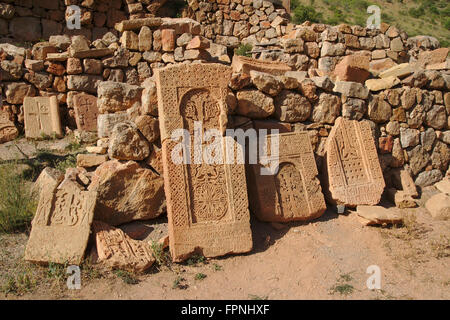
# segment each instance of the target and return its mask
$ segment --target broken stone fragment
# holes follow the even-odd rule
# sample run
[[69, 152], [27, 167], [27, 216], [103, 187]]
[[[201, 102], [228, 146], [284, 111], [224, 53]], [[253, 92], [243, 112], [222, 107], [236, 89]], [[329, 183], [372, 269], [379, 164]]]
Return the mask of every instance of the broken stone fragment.
[[439, 182], [435, 184], [435, 186], [439, 191], [448, 195], [450, 195], [450, 179], [447, 175], [444, 179]]
[[122, 163], [116, 160], [111, 160], [100, 165], [96, 170], [88, 190], [97, 192], [95, 219], [102, 221], [111, 225], [117, 225], [136, 220], [143, 220], [152, 219], [157, 217], [166, 211], [166, 207], [163, 178], [159, 176], [150, 169], [143, 168], [137, 163], [133, 161]]
[[400, 81], [397, 77], [393, 76], [389, 76], [381, 79], [372, 79], [366, 80], [365, 85], [370, 91], [374, 91], [374, 92], [392, 88], [393, 87], [400, 83]]
[[62, 183], [57, 189], [55, 186], [46, 186], [40, 196], [37, 210], [34, 218], [32, 222], [32, 228], [25, 252], [25, 260], [38, 263], [46, 263], [51, 262], [63, 264], [71, 264], [80, 265], [84, 256], [88, 241], [90, 232], [90, 227], [93, 220], [96, 196], [95, 192], [81, 191], [74, 181], [67, 180], [66, 183]]
[[98, 258], [97, 262], [105, 266], [133, 272], [142, 272], [151, 267], [155, 260], [153, 256], [153, 252], [149, 244], [142, 241], [134, 240], [125, 234], [122, 230], [112, 227], [105, 223], [98, 221], [94, 221], [92, 225], [92, 229], [95, 236]]
[[413, 198], [405, 192], [403, 191], [390, 188], [391, 189], [387, 189], [387, 194], [390, 200], [395, 203], [396, 207], [401, 209], [408, 208], [413, 208], [417, 207], [417, 204]]
[[129, 121], [116, 124], [112, 132], [109, 143], [109, 148], [108, 153], [111, 159], [128, 160], [134, 160], [138, 161], [143, 160], [149, 156], [150, 152], [150, 145], [143, 135], [139, 132], [135, 124]]
[[426, 202], [425, 206], [426, 208], [430, 213], [433, 218], [437, 220], [449, 220], [450, 218], [450, 197], [448, 194], [440, 193], [433, 196]]
[[359, 205], [356, 212], [360, 218], [361, 216], [360, 222], [364, 225], [370, 225], [393, 224], [399, 224], [403, 222], [403, 218], [401, 214], [397, 209], [393, 208], [386, 209], [385, 207], [377, 206]]
[[108, 161], [108, 157], [107, 155], [89, 154], [78, 154], [77, 157], [77, 166], [80, 167], [87, 168], [94, 167], [98, 166], [107, 161]]

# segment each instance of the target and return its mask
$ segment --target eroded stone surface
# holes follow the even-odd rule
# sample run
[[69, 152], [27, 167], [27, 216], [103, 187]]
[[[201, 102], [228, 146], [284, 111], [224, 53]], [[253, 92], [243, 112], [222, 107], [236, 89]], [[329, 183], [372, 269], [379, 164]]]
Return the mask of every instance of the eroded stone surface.
[[94, 221], [92, 225], [93, 231], [95, 235], [98, 258], [98, 262], [111, 268], [118, 268], [124, 270], [136, 272], [142, 272], [149, 268], [154, 262], [153, 252], [148, 243], [142, 241], [134, 240], [127, 235], [121, 230], [110, 226], [100, 221]]
[[135, 220], [142, 220], [155, 218], [162, 214], [166, 210], [166, 206], [164, 192], [164, 180], [150, 169], [143, 168], [137, 163], [133, 161], [122, 163], [116, 160], [110, 160], [97, 167], [88, 190], [97, 192], [97, 200], [95, 215], [95, 219], [112, 225], [116, 225]]
[[[174, 261], [181, 261], [197, 251], [207, 257], [211, 257], [234, 253], [249, 252], [252, 248], [252, 237], [249, 221], [249, 215], [244, 166], [243, 164], [226, 164], [222, 161], [217, 164], [208, 164], [203, 162], [199, 164], [176, 164], [171, 155], [178, 142], [170, 139], [175, 129], [184, 128], [189, 132], [192, 140], [194, 135], [194, 121], [200, 122], [204, 130], [199, 132], [203, 137], [205, 130], [214, 128], [222, 132], [226, 125], [226, 106], [227, 86], [231, 77], [231, 68], [216, 64], [194, 64], [173, 66], [162, 69], [157, 69], [156, 74], [160, 120], [165, 187], [167, 202], [171, 254]], [[223, 150], [225, 138], [218, 142], [219, 150]], [[231, 143], [235, 151], [239, 147]]]
[[61, 126], [58, 101], [55, 95], [50, 97], [27, 97], [24, 99], [25, 129], [25, 134], [27, 138], [40, 138], [44, 135], [50, 136], [54, 134], [57, 136], [62, 136], [63, 132]]
[[97, 119], [98, 113], [97, 102], [97, 98], [92, 95], [82, 93], [74, 95], [73, 100], [74, 106], [75, 116], [77, 127], [80, 130], [93, 132], [97, 131]]
[[241, 73], [249, 75], [251, 70], [262, 72], [274, 75], [284, 75], [286, 71], [291, 71], [291, 69], [286, 63], [271, 61], [264, 61], [242, 56], [234, 55], [232, 63], [232, 68], [234, 73]]
[[13, 140], [17, 137], [19, 133], [13, 122], [9, 120], [9, 113], [5, 112], [0, 109], [0, 144], [3, 143]]
[[[278, 135], [279, 139], [279, 169], [277, 173], [273, 175], [261, 175], [261, 164], [252, 165], [250, 175], [251, 182], [249, 182], [251, 205], [252, 210], [260, 220], [272, 222], [283, 222], [299, 220], [311, 220], [320, 217], [326, 209], [326, 205], [318, 177], [318, 173], [310, 140], [308, 132], [286, 133]], [[271, 142], [272, 136], [268, 136], [267, 140]]]
[[79, 265], [82, 261], [88, 241], [90, 231], [90, 227], [93, 220], [95, 203], [95, 192], [80, 191], [75, 183], [69, 181], [61, 185], [57, 189], [55, 185], [46, 189], [41, 193], [37, 210], [34, 218], [32, 222], [32, 228], [25, 252], [25, 260], [35, 262], [51, 262], [63, 264], [67, 263]]
[[330, 190], [324, 190], [327, 197], [330, 202], [344, 204], [348, 206], [367, 205], [374, 205], [379, 202], [384, 189], [385, 185], [374, 141], [369, 123], [365, 121], [360, 122], [343, 118], [338, 118], [327, 139], [326, 152], [326, 165], [324, 179]]

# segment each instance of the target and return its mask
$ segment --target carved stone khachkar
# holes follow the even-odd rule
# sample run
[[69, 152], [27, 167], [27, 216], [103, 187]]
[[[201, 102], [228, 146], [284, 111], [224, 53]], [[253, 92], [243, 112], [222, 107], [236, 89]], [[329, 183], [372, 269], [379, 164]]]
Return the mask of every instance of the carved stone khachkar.
[[97, 262], [101, 263], [106, 266], [113, 268], [118, 268], [136, 272], [142, 272], [149, 268], [155, 261], [149, 243], [142, 241], [134, 240], [124, 233], [121, 229], [117, 229], [99, 221], [93, 221], [92, 228], [95, 235], [98, 258]]
[[56, 96], [49, 97], [25, 97], [24, 102], [24, 112], [25, 134], [27, 138], [40, 138], [44, 135], [50, 136], [54, 134], [58, 137], [62, 136], [62, 131], [59, 110], [59, 105]]
[[43, 262], [66, 263], [79, 265], [82, 261], [87, 245], [90, 232], [90, 227], [93, 219], [96, 197], [96, 192], [81, 191], [74, 183], [69, 182], [61, 185], [58, 189], [54, 186], [42, 191], [40, 197], [36, 214], [32, 222], [32, 228], [25, 252], [25, 260], [35, 262]]
[[369, 123], [365, 121], [360, 122], [343, 118], [338, 118], [327, 139], [325, 168], [323, 177], [325, 181], [324, 185], [324, 189], [327, 200], [334, 204], [343, 204], [352, 207], [359, 205], [375, 205], [379, 202], [385, 186], [385, 182], [382, 173], [371, 129]]
[[[9, 120], [9, 114], [6, 112], [1, 110], [1, 106], [0, 109], [0, 144], [3, 143], [10, 141], [14, 139], [18, 136], [19, 133], [13, 122]], [[1, 95], [0, 98], [1, 100]]]
[[97, 99], [95, 96], [83, 93], [80, 93], [73, 96], [74, 103], [74, 107], [76, 123], [79, 130], [93, 132], [97, 131], [97, 118], [98, 114]]
[[[249, 188], [252, 212], [262, 221], [277, 222], [283, 222], [299, 220], [311, 220], [319, 217], [325, 212], [326, 208], [325, 200], [321, 190], [320, 182], [317, 176], [318, 172], [309, 136], [307, 132], [298, 132], [294, 133], [284, 133], [278, 135], [279, 141], [279, 170], [272, 175], [261, 175], [262, 164], [251, 165], [251, 170], [249, 170]], [[267, 139], [270, 148], [272, 139], [272, 135], [268, 135]]]
[[[192, 64], [167, 67], [156, 71], [156, 75], [162, 144], [163, 166], [169, 225], [170, 249], [174, 262], [182, 261], [195, 252], [211, 257], [234, 253], [249, 252], [252, 248], [252, 236], [250, 225], [244, 164], [209, 164], [203, 161], [191, 161], [191, 164], [176, 164], [173, 160], [172, 153], [179, 142], [171, 139], [172, 135], [176, 129], [185, 129], [191, 135], [187, 138], [194, 142], [194, 127], [200, 123], [203, 131], [195, 130], [204, 139], [205, 130], [214, 129], [224, 132], [227, 121], [226, 113], [227, 108], [225, 100], [228, 92], [227, 86], [231, 76], [231, 68], [217, 64]], [[219, 142], [223, 150], [228, 139], [222, 138]], [[232, 141], [232, 145], [235, 150], [239, 147]], [[191, 143], [191, 155], [195, 144]], [[202, 147], [209, 146], [204, 141]], [[236, 163], [229, 160], [224, 163]]]

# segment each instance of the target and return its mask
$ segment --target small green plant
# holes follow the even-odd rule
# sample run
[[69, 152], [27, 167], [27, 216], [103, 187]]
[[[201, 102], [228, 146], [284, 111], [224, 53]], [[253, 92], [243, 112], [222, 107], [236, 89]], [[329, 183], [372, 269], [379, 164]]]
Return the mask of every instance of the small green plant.
[[215, 263], [214, 262], [213, 267], [215, 271], [219, 271], [223, 270], [223, 267]]
[[79, 150], [80, 148], [81, 150], [81, 144], [77, 141], [74, 140], [72, 141], [66, 146], [65, 150], [70, 152], [74, 152]]
[[202, 273], [197, 273], [195, 276], [195, 280], [202, 280], [206, 278], [208, 276]]
[[185, 279], [183, 277], [179, 276], [173, 281], [172, 288], [173, 289], [181, 289], [183, 290], [188, 288], [188, 285], [184, 283], [185, 281]]
[[339, 293], [342, 295], [348, 295], [353, 293], [354, 289], [354, 288], [352, 285], [348, 284], [337, 284], [331, 289], [332, 293]]
[[160, 266], [168, 262], [167, 256], [166, 256], [164, 252], [163, 245], [155, 241], [152, 241], [151, 246], [153, 252], [153, 256], [155, 259], [157, 264]]
[[251, 57], [252, 45], [247, 43], [244, 43], [239, 46], [239, 47], [235, 49], [234, 54], [237, 55], [242, 56]]
[[37, 206], [37, 198], [35, 194], [31, 192], [29, 184], [24, 177], [23, 173], [18, 174], [15, 168], [17, 167], [13, 164], [7, 164], [9, 165], [0, 166], [0, 232], [9, 233], [17, 232], [26, 230], [30, 227], [31, 221]]
[[309, 6], [300, 4], [293, 10], [293, 22], [297, 24], [300, 24], [306, 21], [314, 22], [317, 23], [321, 21], [323, 16], [322, 17], [322, 13], [316, 11], [316, 10], [313, 6]]
[[139, 281], [136, 276], [132, 273], [128, 271], [124, 270], [120, 270], [118, 269], [114, 271], [114, 274], [118, 277], [125, 283], [130, 285], [134, 285], [139, 283]]
[[65, 172], [67, 168], [72, 168], [76, 167], [77, 160], [76, 159], [76, 155], [68, 155], [65, 159], [58, 161], [55, 164], [55, 169], [57, 169], [62, 172]]
[[330, 289], [330, 294], [338, 293], [342, 295], [348, 295], [353, 293], [354, 289], [352, 285], [347, 282], [349, 282], [353, 280], [352, 276], [348, 273], [346, 274], [340, 275], [339, 279], [338, 279], [336, 284], [331, 288]]
[[47, 275], [48, 278], [53, 278], [59, 280], [64, 280], [66, 277], [67, 263], [65, 264], [61, 264], [50, 262], [48, 266]]
[[21, 295], [25, 293], [32, 292], [35, 287], [36, 287], [37, 283], [36, 279], [35, 279], [25, 272], [21, 272], [14, 277], [12, 276], [8, 276], [6, 281], [0, 289], [0, 292], [7, 294]]
[[204, 264], [206, 262], [206, 258], [202, 255], [195, 254], [189, 258], [186, 263], [190, 266], [195, 266], [201, 263]]

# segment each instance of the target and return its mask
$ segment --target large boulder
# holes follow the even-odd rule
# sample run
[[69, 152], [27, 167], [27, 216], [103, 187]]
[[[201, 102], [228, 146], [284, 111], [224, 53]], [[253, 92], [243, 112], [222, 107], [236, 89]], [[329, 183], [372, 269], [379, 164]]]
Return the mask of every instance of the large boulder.
[[135, 124], [127, 121], [127, 122], [118, 123], [114, 128], [111, 135], [109, 143], [109, 155], [111, 159], [126, 160], [133, 160], [140, 161], [146, 159], [150, 154], [150, 145], [143, 135], [139, 132]]
[[123, 111], [128, 109], [136, 105], [136, 104], [140, 105], [141, 101], [142, 91], [143, 89], [135, 85], [131, 85], [124, 83], [108, 81], [104, 81], [99, 83], [98, 88], [98, 107], [100, 113], [111, 113], [119, 111]]
[[237, 114], [257, 119], [262, 118], [266, 118], [273, 114], [275, 109], [273, 99], [269, 96], [257, 90], [253, 89], [248, 89], [237, 92]]
[[117, 160], [111, 160], [100, 165], [94, 173], [91, 184], [89, 186], [89, 191], [97, 191], [97, 196], [95, 214], [95, 219], [113, 225], [117, 225], [136, 220], [144, 220], [156, 218], [166, 211], [166, 204], [164, 190], [164, 183], [163, 178], [159, 176], [150, 169], [145, 168], [133, 161], [122, 163]]
[[450, 219], [450, 196], [444, 193], [440, 193], [433, 196], [426, 202], [425, 206], [426, 208], [430, 213], [433, 218], [437, 220], [446, 220]]
[[312, 109], [311, 103], [308, 100], [308, 99], [297, 93], [293, 91], [283, 90], [280, 94], [276, 96], [274, 100], [275, 108], [275, 115], [278, 120], [285, 122], [297, 122], [306, 121], [310, 117]]

